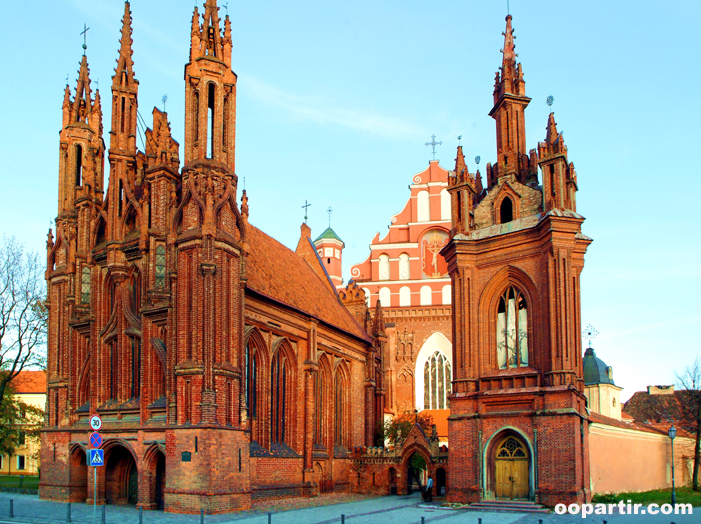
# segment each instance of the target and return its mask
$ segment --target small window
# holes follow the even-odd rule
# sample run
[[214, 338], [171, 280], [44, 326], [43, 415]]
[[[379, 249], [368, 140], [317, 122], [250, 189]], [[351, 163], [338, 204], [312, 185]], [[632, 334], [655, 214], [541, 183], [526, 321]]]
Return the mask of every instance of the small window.
[[507, 196], [502, 202], [500, 208], [500, 223], [502, 224], [510, 222], [513, 220], [513, 204], [512, 200]]
[[17, 470], [25, 470], [25, 456], [23, 455], [17, 455]]
[[613, 397], [612, 402], [613, 407], [616, 407], [616, 399], [614, 398]]
[[83, 153], [81, 145], [76, 145], [75, 152], [75, 186], [82, 186], [82, 171]]
[[91, 273], [89, 267], [83, 267], [81, 274], [81, 304], [90, 304], [91, 284]]
[[18, 445], [21, 446], [25, 446], [26, 444], [26, 433], [23, 431], [19, 431], [18, 436]]
[[165, 250], [164, 246], [160, 245], [156, 249], [155, 272], [155, 286], [161, 289], [165, 287], [165, 281], [166, 259]]

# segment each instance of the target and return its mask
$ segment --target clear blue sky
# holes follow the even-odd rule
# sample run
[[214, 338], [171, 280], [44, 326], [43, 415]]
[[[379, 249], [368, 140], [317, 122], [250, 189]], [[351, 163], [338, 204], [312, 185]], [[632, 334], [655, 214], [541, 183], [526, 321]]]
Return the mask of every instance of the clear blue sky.
[[[309, 223], [316, 236], [328, 226], [326, 208], [333, 207], [332, 227], [345, 242], [344, 272], [369, 254], [368, 245], [377, 230], [385, 235], [391, 215], [403, 209], [412, 175], [424, 169], [431, 155], [425, 144], [435, 132], [442, 167], [452, 169], [459, 134], [468, 159], [480, 154], [482, 167], [495, 158], [495, 129], [490, 116], [494, 75], [501, 61], [506, 2], [476, 0], [331, 2], [322, 0], [251, 2], [230, 0], [234, 69], [238, 76], [236, 169], [250, 196], [251, 222], [292, 248], [297, 243], [305, 198], [311, 202]], [[701, 82], [697, 56], [699, 13], [697, 2], [608, 1], [566, 2], [511, 0], [511, 14], [531, 105], [526, 112], [528, 148], [544, 138], [548, 112], [546, 97], [553, 94], [556, 119], [579, 175], [578, 211], [587, 218], [582, 231], [593, 238], [582, 277], [582, 320], [601, 332], [594, 343], [598, 355], [614, 368], [614, 378], [626, 397], [649, 384], [671, 383], [675, 372], [701, 353], [701, 286], [697, 155], [701, 112], [695, 96]], [[5, 2], [0, 63], [0, 178], [1, 182], [0, 233], [17, 236], [31, 249], [44, 253], [46, 232], [57, 208], [58, 136], [66, 74], [74, 89], [81, 54], [83, 23], [88, 24], [88, 56], [93, 82], [99, 79], [107, 130], [109, 126], [109, 88], [117, 54], [123, 2], [119, 0], [45, 0], [33, 3]], [[184, 66], [188, 58], [193, 1], [136, 0], [132, 2], [135, 73], [140, 82], [139, 110], [149, 124], [151, 111], [165, 93], [174, 137], [183, 144]]]

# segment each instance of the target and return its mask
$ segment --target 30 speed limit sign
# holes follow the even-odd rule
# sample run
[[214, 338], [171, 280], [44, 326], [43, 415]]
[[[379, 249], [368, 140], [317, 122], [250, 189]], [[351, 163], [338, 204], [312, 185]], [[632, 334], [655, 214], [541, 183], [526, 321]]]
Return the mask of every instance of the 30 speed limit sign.
[[102, 425], [102, 421], [99, 415], [93, 415], [90, 419], [90, 426], [94, 431], [98, 431], [101, 427]]

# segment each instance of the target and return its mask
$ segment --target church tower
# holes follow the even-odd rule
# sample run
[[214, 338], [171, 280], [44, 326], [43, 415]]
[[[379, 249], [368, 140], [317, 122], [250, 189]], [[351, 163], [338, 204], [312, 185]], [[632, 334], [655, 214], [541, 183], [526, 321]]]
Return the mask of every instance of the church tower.
[[345, 246], [344, 242], [338, 236], [330, 226], [314, 241], [314, 245], [334, 286], [338, 288], [343, 285], [342, 270], [342, 251]]
[[[512, 17], [507, 15], [502, 67], [497, 75], [491, 116], [497, 121], [497, 162], [487, 165], [487, 191], [481, 191], [479, 176], [471, 175], [465, 167], [462, 148], [458, 148], [455, 177], [450, 178], [453, 229], [449, 243], [443, 250], [453, 285], [453, 392], [450, 402], [449, 440], [452, 477], [449, 498], [454, 501], [521, 500], [547, 504], [583, 502], [589, 499], [588, 423], [581, 356], [580, 277], [590, 239], [581, 233], [582, 218], [575, 209], [576, 176], [573, 165], [567, 163], [567, 150], [551, 113], [544, 142], [526, 155], [524, 109], [528, 104], [522, 70], [514, 52]], [[538, 185], [537, 166], [542, 168], [543, 184]]]

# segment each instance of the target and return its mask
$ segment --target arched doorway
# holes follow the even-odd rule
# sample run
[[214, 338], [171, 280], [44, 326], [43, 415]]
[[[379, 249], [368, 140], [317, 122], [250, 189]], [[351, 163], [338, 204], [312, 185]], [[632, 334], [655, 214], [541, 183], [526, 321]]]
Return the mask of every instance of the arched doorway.
[[105, 499], [108, 504], [136, 504], [138, 501], [138, 470], [133, 456], [129, 450], [120, 445], [115, 445], [109, 449], [108, 456], [106, 460], [105, 473], [106, 478], [105, 491]]
[[406, 461], [407, 479], [407, 495], [411, 495], [414, 490], [421, 491], [423, 485], [421, 480], [423, 472], [427, 470], [427, 464], [425, 459], [419, 452], [413, 452]]
[[319, 493], [322, 493], [326, 491], [326, 486], [325, 485], [323, 468], [321, 464], [317, 461], [314, 468], [314, 481], [318, 487]]
[[85, 501], [87, 498], [87, 490], [88, 476], [86, 456], [86, 452], [81, 447], [77, 446], [71, 451], [70, 468], [70, 490], [69, 501], [76, 502]]
[[494, 461], [494, 481], [495, 495], [497, 499], [529, 499], [529, 454], [528, 447], [524, 441], [515, 435], [507, 435], [499, 440], [495, 448]]
[[436, 471], [436, 488], [435, 490], [436, 496], [441, 496], [446, 494], [447, 479], [446, 472], [444, 468], [438, 468]]

